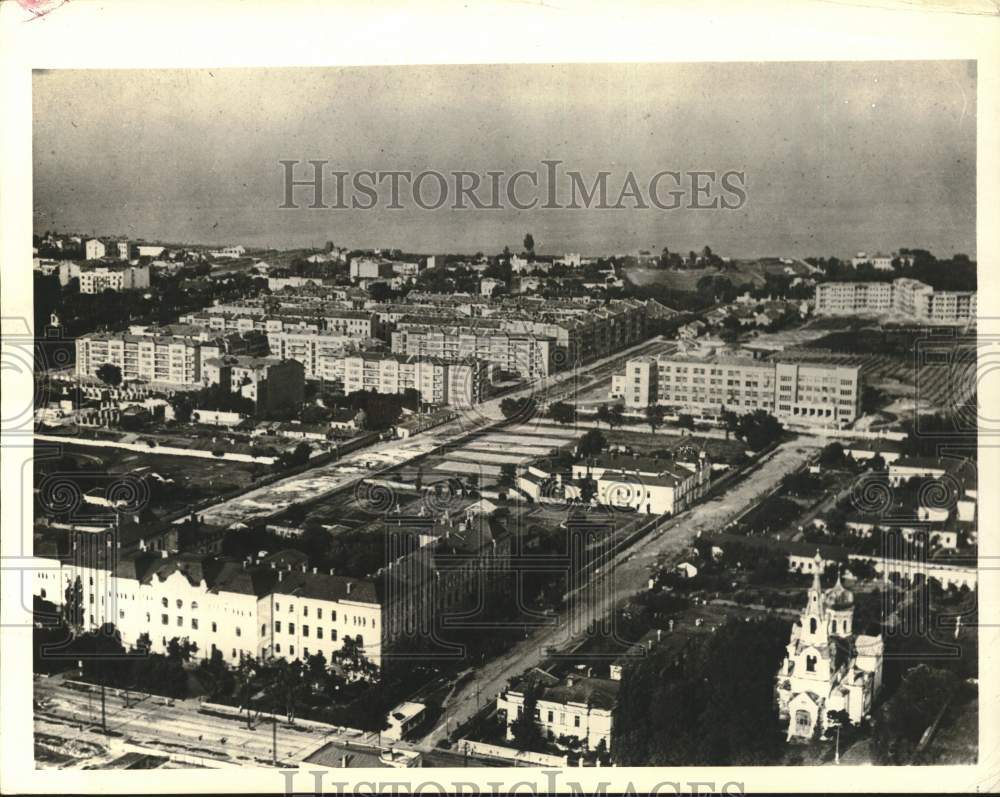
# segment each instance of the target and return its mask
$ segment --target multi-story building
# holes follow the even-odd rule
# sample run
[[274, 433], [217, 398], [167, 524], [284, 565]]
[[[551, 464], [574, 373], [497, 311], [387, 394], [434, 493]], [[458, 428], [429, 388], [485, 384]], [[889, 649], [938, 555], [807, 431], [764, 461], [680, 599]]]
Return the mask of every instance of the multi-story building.
[[[112, 623], [126, 646], [133, 646], [146, 634], [154, 652], [165, 652], [172, 638], [186, 638], [198, 645], [197, 656], [208, 658], [218, 649], [231, 665], [242, 657], [300, 659], [321, 651], [329, 661], [350, 638], [371, 662], [381, 667], [385, 654], [404, 637], [427, 632], [440, 613], [460, 609], [504, 587], [510, 564], [510, 534], [475, 505], [468, 509], [464, 519], [402, 518], [398, 523], [380, 523], [380, 532], [390, 535], [397, 528], [419, 540], [416, 550], [404, 548], [378, 572], [364, 578], [321, 572], [308, 566], [304, 553], [284, 550], [262, 558], [239, 561], [217, 556], [176, 552], [176, 525], [171, 539], [154, 551], [153, 538], [139, 538], [123, 550], [115, 542], [115, 532], [77, 533], [71, 554], [64, 559], [36, 555], [32, 593], [63, 606], [67, 587], [80, 579], [84, 631]], [[387, 555], [394, 549], [387, 536]]]
[[493, 328], [474, 326], [435, 326], [404, 323], [391, 336], [393, 353], [411, 356], [423, 356], [452, 361], [484, 360], [494, 364], [507, 373], [514, 373], [529, 379], [543, 378], [553, 371], [555, 344], [550, 336], [528, 334], [518, 335]]
[[977, 310], [977, 293], [973, 291], [938, 291], [926, 284], [912, 278], [901, 278], [888, 282], [828, 282], [817, 285], [815, 298], [817, 315], [850, 315], [872, 313], [897, 313], [918, 321], [941, 324], [963, 323], [975, 319]]
[[[96, 376], [98, 369], [106, 363], [119, 367], [124, 380], [144, 379], [152, 381], [180, 385], [194, 385], [201, 381], [202, 348], [207, 344], [196, 339], [172, 336], [149, 336], [124, 333], [93, 333], [77, 338], [75, 372], [77, 376]], [[220, 349], [216, 346], [212, 352], [217, 355]]]
[[235, 392], [254, 401], [258, 409], [274, 409], [284, 406], [298, 407], [304, 399], [304, 369], [301, 363], [293, 359], [284, 360], [274, 357], [261, 357], [234, 355], [205, 359], [202, 369], [202, 382], [207, 385], [222, 385], [231, 392]]
[[80, 292], [86, 294], [97, 294], [107, 290], [119, 291], [147, 289], [150, 285], [150, 275], [148, 266], [111, 265], [107, 266], [102, 265], [90, 267], [84, 266], [79, 268]]
[[860, 366], [762, 361], [741, 357], [704, 357], [660, 355], [653, 362], [648, 356], [627, 361], [625, 372], [625, 403], [627, 408], [638, 409], [657, 404], [688, 414], [716, 420], [725, 411], [743, 414], [760, 409], [787, 423], [823, 426], [843, 426], [854, 421], [859, 415], [862, 386]]
[[343, 379], [342, 366], [344, 354], [358, 342], [354, 339], [341, 333], [321, 331], [304, 331], [291, 331], [268, 332], [267, 337], [271, 355], [283, 359], [295, 359], [304, 365], [306, 379]]
[[465, 362], [448, 361], [430, 357], [399, 355], [379, 353], [359, 353], [344, 357], [343, 380], [345, 393], [374, 390], [380, 393], [400, 394], [412, 388], [419, 392], [421, 401], [439, 405], [470, 406], [480, 403], [486, 395], [490, 381], [490, 364], [479, 359]]

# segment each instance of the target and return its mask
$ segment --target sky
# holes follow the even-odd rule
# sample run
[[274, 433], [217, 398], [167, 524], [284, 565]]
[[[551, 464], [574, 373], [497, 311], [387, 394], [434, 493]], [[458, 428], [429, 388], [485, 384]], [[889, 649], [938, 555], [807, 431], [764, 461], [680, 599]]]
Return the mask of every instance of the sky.
[[[412, 252], [499, 252], [506, 244], [516, 251], [529, 231], [539, 252], [596, 254], [667, 248], [682, 252], [707, 246], [729, 257], [837, 255], [923, 247], [943, 257], [960, 251], [975, 258], [976, 70], [973, 62], [866, 62], [436, 66], [180, 70], [59, 70], [34, 73], [34, 222], [37, 233], [48, 229], [164, 241], [282, 248], [319, 246], [328, 241], [353, 248], [390, 247]], [[747, 201], [738, 209], [634, 209], [531, 209], [420, 209], [404, 184], [402, 209], [388, 209], [387, 183], [375, 209], [309, 209], [310, 191], [296, 193], [299, 209], [281, 209], [285, 191], [282, 159], [304, 162], [297, 178], [312, 173], [305, 160], [328, 160], [326, 168], [354, 174], [360, 170], [465, 171], [542, 171], [541, 161], [555, 158], [590, 181], [607, 170], [611, 205], [630, 171], [643, 191], [658, 171], [743, 171]], [[437, 184], [428, 180], [423, 197], [432, 202]], [[328, 177], [327, 202], [337, 199]], [[518, 196], [535, 195], [525, 183]]]

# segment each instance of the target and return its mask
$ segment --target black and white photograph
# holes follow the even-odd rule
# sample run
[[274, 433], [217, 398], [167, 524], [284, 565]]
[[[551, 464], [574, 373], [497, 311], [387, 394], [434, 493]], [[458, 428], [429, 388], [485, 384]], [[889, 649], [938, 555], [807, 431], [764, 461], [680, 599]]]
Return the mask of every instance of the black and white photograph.
[[[609, 790], [697, 793], [676, 768], [713, 768], [702, 789], [749, 794], [755, 768], [782, 768], [793, 791], [862, 783], [899, 770], [908, 790], [996, 787], [996, 759], [980, 729], [997, 696], [980, 682], [996, 646], [995, 620], [979, 618], [992, 536], [979, 448], [996, 425], [984, 399], [996, 338], [981, 329], [979, 233], [984, 67], [975, 57], [668, 60], [498, 63], [153, 66], [30, 65], [28, 204], [13, 231], [32, 263], [3, 262], [5, 282], [17, 271], [25, 304], [4, 303], [4, 367], [28, 379], [27, 410], [4, 414], [5, 483], [4, 552], [5, 642], [17, 639], [27, 717], [2, 732], [22, 736], [31, 769], [87, 793], [101, 776], [160, 769], [127, 790], [155, 793], [186, 771], [204, 774], [199, 791], [258, 770], [256, 791], [318, 793], [401, 780], [441, 793], [528, 780], [540, 794], [604, 780]], [[19, 1], [6, 9], [40, 28], [64, 14], [60, 4]]]

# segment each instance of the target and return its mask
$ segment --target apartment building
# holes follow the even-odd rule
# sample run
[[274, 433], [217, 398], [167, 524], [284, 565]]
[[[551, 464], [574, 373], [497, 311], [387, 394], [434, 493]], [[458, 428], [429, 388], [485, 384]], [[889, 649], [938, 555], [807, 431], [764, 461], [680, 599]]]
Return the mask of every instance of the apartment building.
[[240, 355], [226, 355], [205, 359], [202, 370], [202, 380], [205, 385], [221, 385], [231, 392], [235, 392], [254, 401], [258, 409], [275, 409], [282, 406], [299, 406], [304, 399], [304, 366], [295, 359], [282, 360], [276, 357], [260, 357]]
[[543, 378], [554, 370], [555, 340], [548, 336], [529, 334], [516, 334], [484, 326], [434, 326], [408, 322], [403, 320], [391, 336], [392, 353], [413, 356], [424, 356], [450, 361], [483, 360], [496, 365], [502, 370], [529, 379]]
[[201, 381], [201, 354], [202, 342], [194, 339], [170, 336], [146, 336], [123, 333], [93, 333], [76, 339], [76, 355], [75, 372], [77, 376], [95, 376], [102, 365], [110, 363], [120, 368], [124, 380], [142, 379], [179, 385], [194, 385]]
[[973, 291], [936, 291], [932, 287], [912, 278], [901, 278], [888, 282], [828, 282], [817, 285], [815, 298], [817, 315], [850, 315], [872, 313], [897, 313], [919, 321], [941, 324], [961, 323], [975, 319], [977, 310], [977, 293]]
[[343, 358], [343, 382], [345, 392], [376, 390], [380, 393], [400, 394], [412, 388], [419, 392], [421, 401], [437, 405], [472, 406], [481, 402], [486, 397], [490, 381], [490, 364], [479, 359], [466, 362], [447, 361], [438, 358], [381, 353], [357, 353]]
[[86, 294], [98, 294], [106, 290], [121, 291], [147, 289], [150, 285], [150, 274], [148, 266], [110, 265], [80, 266], [78, 274], [80, 285], [80, 292]]
[[357, 344], [357, 340], [340, 333], [333, 332], [301, 330], [293, 331], [267, 332], [270, 355], [283, 359], [295, 359], [304, 365], [306, 379], [333, 379], [340, 365], [340, 374], [335, 378], [343, 378], [342, 367], [344, 353]]
[[219, 305], [182, 316], [180, 322], [199, 325], [222, 331], [244, 331], [256, 329], [268, 332], [293, 331], [321, 331], [359, 339], [369, 339], [375, 336], [378, 321], [375, 313], [335, 307], [324, 304], [310, 303], [306, 306], [279, 309], [250, 306]]
[[679, 412], [707, 418], [720, 418], [723, 410], [744, 414], [758, 409], [766, 411], [784, 422], [823, 426], [845, 426], [859, 417], [862, 386], [860, 366], [762, 361], [741, 357], [700, 357], [661, 355], [656, 358], [654, 368], [650, 358], [636, 358], [627, 362], [625, 373], [625, 405], [631, 409], [639, 409], [658, 403]]

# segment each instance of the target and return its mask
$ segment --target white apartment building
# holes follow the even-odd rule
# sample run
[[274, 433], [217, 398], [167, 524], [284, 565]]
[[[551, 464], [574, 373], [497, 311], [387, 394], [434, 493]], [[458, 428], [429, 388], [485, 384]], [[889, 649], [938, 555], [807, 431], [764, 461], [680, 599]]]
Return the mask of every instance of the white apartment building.
[[720, 418], [724, 409], [742, 415], [760, 408], [782, 421], [796, 424], [839, 427], [851, 423], [859, 416], [862, 386], [860, 366], [761, 361], [740, 357], [702, 357], [661, 355], [656, 358], [643, 357], [628, 360], [625, 372], [625, 405], [631, 409], [641, 409], [653, 404], [663, 405], [677, 412], [713, 419]]
[[95, 376], [102, 365], [109, 363], [119, 367], [125, 380], [143, 379], [180, 385], [192, 385], [201, 382], [202, 361], [207, 357], [219, 356], [222, 348], [217, 342], [204, 342], [193, 338], [172, 336], [134, 335], [126, 333], [93, 333], [77, 338], [75, 372], [77, 376]]
[[816, 286], [815, 302], [817, 315], [846, 315], [887, 313], [892, 312], [907, 316], [915, 320], [941, 324], [962, 323], [975, 319], [977, 311], [977, 293], [973, 291], [936, 291], [930, 286], [912, 278], [901, 278], [888, 282], [823, 282]]
[[[341, 333], [317, 331], [282, 331], [267, 333], [270, 354], [283, 359], [296, 359], [304, 365], [306, 379], [333, 379], [338, 371], [338, 362], [341, 370], [345, 351], [354, 345], [357, 341]], [[342, 372], [338, 378], [342, 378]]]
[[97, 294], [107, 290], [119, 291], [147, 289], [150, 285], [150, 274], [148, 266], [111, 266], [80, 267], [78, 275], [80, 282], [80, 292], [86, 294]]
[[343, 380], [345, 393], [373, 390], [386, 394], [400, 394], [409, 389], [418, 390], [422, 402], [440, 405], [469, 406], [480, 403], [485, 397], [489, 384], [490, 365], [485, 361], [453, 362], [428, 357], [385, 354], [359, 353], [344, 357]]
[[429, 357], [452, 361], [480, 359], [494, 364], [506, 372], [533, 379], [547, 376], [554, 368], [555, 340], [549, 336], [527, 334], [519, 335], [488, 328], [408, 325], [392, 333], [392, 352], [397, 354]]

